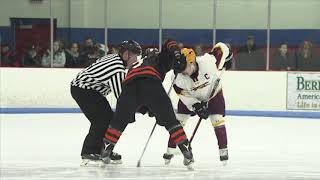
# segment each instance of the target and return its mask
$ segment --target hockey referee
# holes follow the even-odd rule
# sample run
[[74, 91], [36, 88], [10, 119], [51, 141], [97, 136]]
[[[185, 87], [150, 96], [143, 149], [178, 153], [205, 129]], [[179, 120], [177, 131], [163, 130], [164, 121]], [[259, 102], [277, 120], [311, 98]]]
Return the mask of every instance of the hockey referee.
[[[73, 79], [71, 83], [71, 95], [77, 103], [84, 114], [91, 123], [89, 131], [84, 141], [81, 153], [82, 161], [80, 165], [83, 166], [97, 166], [101, 163], [100, 156], [100, 151], [102, 147], [104, 134], [109, 125], [110, 121], [113, 117], [114, 113], [111, 108], [110, 105], [105, 96], [109, 94], [112, 90], [116, 98], [118, 98], [121, 92], [121, 85], [122, 81], [125, 77], [125, 69], [130, 67], [133, 63], [137, 61], [137, 56], [141, 54], [141, 48], [139, 44], [132, 40], [124, 41], [119, 45], [119, 53], [107, 55], [99, 59], [91, 65], [77, 74], [76, 78]], [[112, 159], [114, 163], [121, 163], [121, 155], [112, 152]]]

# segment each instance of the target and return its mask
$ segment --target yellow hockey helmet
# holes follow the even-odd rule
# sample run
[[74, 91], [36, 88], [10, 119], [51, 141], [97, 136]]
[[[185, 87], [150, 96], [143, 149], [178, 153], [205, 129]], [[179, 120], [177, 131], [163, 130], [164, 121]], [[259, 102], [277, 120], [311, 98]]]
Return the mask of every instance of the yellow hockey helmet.
[[183, 54], [186, 58], [186, 60], [187, 64], [191, 64], [195, 62], [196, 58], [196, 55], [193, 49], [189, 48], [191, 49], [187, 48], [182, 48], [181, 50], [181, 54]]

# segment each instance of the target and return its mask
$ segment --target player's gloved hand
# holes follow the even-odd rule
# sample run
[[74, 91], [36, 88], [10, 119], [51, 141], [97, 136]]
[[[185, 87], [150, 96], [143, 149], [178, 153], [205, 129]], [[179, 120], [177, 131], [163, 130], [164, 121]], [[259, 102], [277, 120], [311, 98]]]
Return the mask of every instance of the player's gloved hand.
[[173, 67], [175, 73], [179, 73], [183, 72], [186, 68], [187, 65], [186, 58], [184, 55], [180, 54], [180, 50], [179, 52], [179, 55], [175, 55], [175, 59], [176, 58], [174, 62]]
[[174, 52], [175, 50], [179, 50], [178, 45], [177, 47], [177, 42], [176, 41], [172, 39], [169, 39], [165, 41], [164, 46], [164, 47], [170, 51], [170, 52]]
[[174, 57], [173, 60], [171, 68], [176, 72], [179, 73], [185, 70], [187, 64], [186, 61], [186, 57], [183, 55], [181, 53], [176, 41], [172, 39], [167, 39], [164, 44], [164, 48], [168, 50], [169, 52], [173, 54]]
[[202, 102], [198, 103], [193, 104], [192, 108], [193, 107], [195, 112], [199, 117], [203, 119], [207, 119], [209, 115], [208, 109], [207, 107], [207, 103], [205, 102]]

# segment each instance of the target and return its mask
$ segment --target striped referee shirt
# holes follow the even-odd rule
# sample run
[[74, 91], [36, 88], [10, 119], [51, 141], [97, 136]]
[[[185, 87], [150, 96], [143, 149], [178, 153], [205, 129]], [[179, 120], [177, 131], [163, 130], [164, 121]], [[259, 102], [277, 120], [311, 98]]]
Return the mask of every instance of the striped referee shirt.
[[118, 98], [121, 92], [121, 83], [125, 76], [125, 67], [124, 62], [121, 57], [117, 54], [111, 54], [103, 57], [99, 59], [94, 63], [88, 67], [77, 74], [76, 78], [72, 80], [71, 85], [85, 89], [95, 90], [99, 92], [105, 96], [109, 94], [112, 90], [116, 98]]

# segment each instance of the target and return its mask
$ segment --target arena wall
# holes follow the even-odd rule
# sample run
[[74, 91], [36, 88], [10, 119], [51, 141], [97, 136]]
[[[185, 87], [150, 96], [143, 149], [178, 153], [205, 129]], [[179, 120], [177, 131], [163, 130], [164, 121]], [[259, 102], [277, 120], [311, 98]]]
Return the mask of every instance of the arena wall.
[[[70, 95], [70, 82], [81, 69], [27, 68], [0, 68], [0, 78], [1, 82], [0, 91], [0, 113], [75, 113], [80, 112], [79, 108]], [[222, 80], [227, 110], [227, 114], [232, 115], [276, 116], [279, 117], [303, 117], [320, 118], [320, 112], [302, 111], [290, 111], [286, 110], [286, 100], [287, 88], [286, 84], [287, 72], [282, 72], [228, 71], [224, 73]], [[163, 83], [167, 91], [172, 83], [172, 72], [169, 72], [166, 77]], [[113, 93], [107, 96], [107, 97], [114, 109], [116, 102]], [[170, 96], [175, 107], [178, 99], [173, 91]]]
[[[70, 94], [70, 82], [81, 69], [57, 69], [35, 68], [1, 68], [1, 107], [22, 108], [38, 107], [39, 108], [73, 108], [77, 107]], [[277, 110], [282, 111], [286, 109], [286, 72], [243, 72], [231, 71], [229, 72], [225, 72], [223, 79], [223, 87], [228, 109], [239, 110]], [[164, 82], [164, 86], [168, 89], [170, 86], [172, 76], [170, 72], [167, 76]], [[177, 96], [173, 93], [170, 94], [174, 103], [177, 103]], [[113, 95], [108, 96], [114, 104], [114, 100]]]

